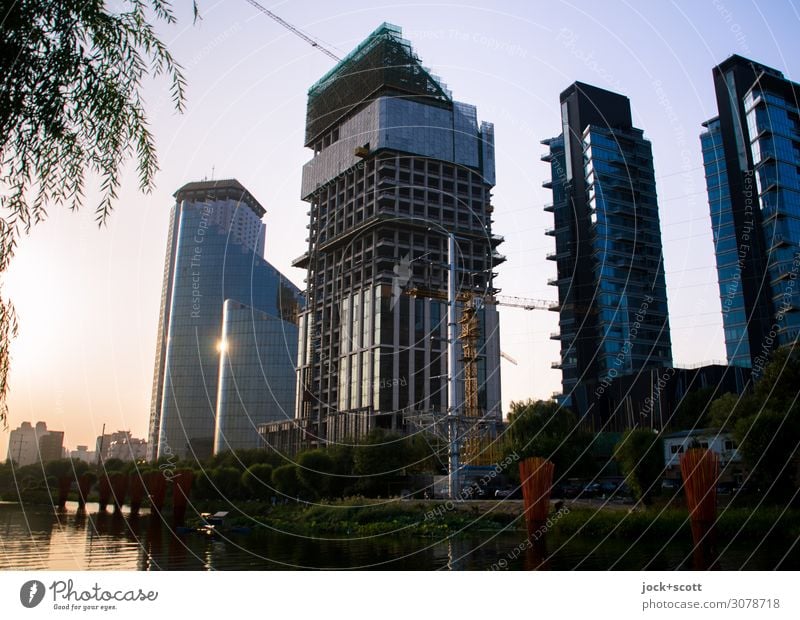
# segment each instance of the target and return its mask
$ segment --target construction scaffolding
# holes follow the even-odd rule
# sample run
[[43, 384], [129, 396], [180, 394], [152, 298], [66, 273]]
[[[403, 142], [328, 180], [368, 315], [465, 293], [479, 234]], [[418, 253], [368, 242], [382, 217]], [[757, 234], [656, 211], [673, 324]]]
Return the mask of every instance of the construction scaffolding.
[[452, 107], [452, 96], [445, 86], [421, 64], [410, 43], [402, 37], [402, 32], [399, 27], [384, 23], [372, 33], [369, 37], [308, 90], [307, 119], [305, 142], [309, 148], [329, 128], [342, 118], [349, 116], [356, 107], [389, 91], [395, 95], [424, 98], [427, 102]]

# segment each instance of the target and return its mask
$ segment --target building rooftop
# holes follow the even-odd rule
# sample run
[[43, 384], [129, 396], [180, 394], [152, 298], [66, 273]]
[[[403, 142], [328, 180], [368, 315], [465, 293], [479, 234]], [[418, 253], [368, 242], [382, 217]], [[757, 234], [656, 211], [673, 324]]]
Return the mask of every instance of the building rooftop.
[[350, 53], [313, 85], [309, 87], [305, 143], [309, 147], [328, 130], [362, 104], [385, 94], [415, 98], [420, 98], [446, 106], [452, 106], [452, 95], [445, 85], [423, 65], [413, 49], [410, 42], [402, 38], [402, 28], [384, 22]]
[[174, 195], [177, 202], [188, 200], [200, 201], [212, 199], [229, 199], [246, 203], [260, 218], [264, 216], [266, 210], [244, 186], [237, 179], [220, 179], [222, 180], [200, 181], [187, 183], [176, 191]]

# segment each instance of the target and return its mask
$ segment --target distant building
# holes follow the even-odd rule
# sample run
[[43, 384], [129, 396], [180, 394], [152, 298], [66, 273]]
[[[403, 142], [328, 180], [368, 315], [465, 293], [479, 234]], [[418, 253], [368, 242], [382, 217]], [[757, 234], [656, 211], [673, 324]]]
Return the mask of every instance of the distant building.
[[63, 458], [63, 431], [56, 431], [48, 430], [45, 422], [37, 422], [34, 428], [30, 422], [22, 422], [20, 426], [10, 432], [7, 459], [14, 462], [19, 466], [31, 465], [40, 462], [44, 463]]
[[71, 459], [75, 459], [83, 461], [87, 463], [92, 464], [96, 463], [96, 451], [88, 451], [88, 446], [84, 445], [78, 445], [76, 449], [69, 452], [69, 456]]
[[[264, 259], [265, 229], [262, 220], [266, 210], [238, 181], [231, 179], [189, 183], [178, 190], [171, 216], [164, 273], [150, 416], [148, 459], [173, 456], [203, 460], [213, 453], [217, 427], [218, 383], [223, 352], [223, 311], [226, 300], [235, 300], [285, 322], [295, 323], [303, 300], [300, 290]], [[276, 351], [260, 350], [263, 358], [293, 369], [297, 346], [296, 342], [287, 350], [283, 345]], [[232, 419], [234, 400], [223, 396], [223, 412], [227, 416], [222, 425], [244, 426]], [[247, 370], [242, 369], [242, 376], [257, 364], [257, 351], [254, 345], [247, 354]], [[231, 382], [239, 371], [230, 367], [231, 375], [225, 375]], [[292, 399], [280, 405], [290, 410], [295, 404]], [[236, 359], [241, 361], [243, 352], [237, 349]], [[260, 386], [267, 393], [267, 384], [263, 381]], [[253, 426], [254, 441], [259, 437]], [[254, 391], [259, 386], [249, 383]]]
[[96, 445], [95, 458], [99, 455], [101, 461], [106, 461], [113, 458], [125, 461], [135, 461], [144, 460], [147, 455], [147, 441], [143, 439], [132, 438], [130, 431], [117, 431], [117, 432], [100, 436], [97, 437]]
[[741, 394], [750, 387], [750, 369], [719, 364], [710, 364], [694, 368], [682, 368], [668, 367], [644, 369], [636, 373], [617, 377], [609, 382], [600, 383], [596, 391], [596, 399], [587, 420], [592, 430], [599, 432], [621, 432], [633, 428], [646, 428], [661, 431], [666, 429], [685, 430], [676, 428], [673, 416], [683, 400], [689, 393], [709, 387], [716, 389], [713, 399], [727, 393]]
[[728, 363], [753, 369], [754, 378], [759, 376], [772, 350], [776, 347], [794, 343], [800, 333], [800, 287], [797, 282], [800, 247], [800, 86], [786, 79], [781, 72], [734, 54], [712, 70], [719, 115], [703, 123], [705, 131], [700, 135], [714, 241]]
[[555, 252], [546, 257], [556, 263], [557, 277], [549, 282], [557, 288], [560, 333], [553, 336], [561, 342], [561, 361], [552, 365], [562, 371], [563, 402], [582, 418], [589, 413], [598, 396], [598, 386], [619, 376], [634, 374], [649, 368], [669, 367], [672, 363], [671, 342], [658, 207], [651, 144], [632, 123], [630, 100], [625, 96], [576, 81], [560, 95], [562, 134], [542, 142], [550, 148], [542, 159], [550, 164], [552, 178], [543, 185], [553, 190], [553, 202], [544, 208], [554, 214], [554, 227], [545, 233], [555, 237]]
[[674, 432], [663, 436], [663, 442], [665, 469], [665, 477], [671, 479], [680, 479], [680, 456], [691, 448], [709, 449], [718, 455], [720, 464], [720, 481], [741, 483], [745, 473], [743, 467], [742, 458], [738, 451], [736, 443], [731, 434], [714, 429], [696, 429]]
[[112, 441], [107, 452], [109, 459], [114, 458], [126, 461], [140, 461], [146, 459], [147, 449], [147, 443], [145, 439], [129, 438], [123, 438], [123, 439]]

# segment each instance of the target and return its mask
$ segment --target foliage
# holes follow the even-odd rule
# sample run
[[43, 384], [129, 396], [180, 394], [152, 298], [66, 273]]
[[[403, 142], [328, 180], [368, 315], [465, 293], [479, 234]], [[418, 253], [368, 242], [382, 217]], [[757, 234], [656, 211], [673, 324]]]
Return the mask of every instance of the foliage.
[[264, 463], [255, 463], [249, 467], [242, 475], [241, 485], [248, 498], [264, 501], [268, 500], [274, 496], [274, 492], [272, 488], [271, 489], [273, 468], [270, 464]]
[[378, 430], [369, 434], [362, 443], [354, 449], [353, 466], [353, 473], [359, 477], [355, 486], [357, 491], [369, 497], [391, 495], [391, 483], [406, 474], [405, 468], [416, 460], [407, 452], [408, 442], [399, 435]]
[[297, 478], [313, 498], [330, 498], [332, 487], [331, 483], [334, 470], [334, 462], [330, 455], [324, 450], [317, 449], [300, 453], [297, 458]]
[[125, 470], [126, 466], [125, 462], [118, 458], [112, 458], [105, 460], [102, 464], [102, 469], [109, 473], [117, 472], [121, 472]]
[[223, 466], [213, 469], [204, 468], [201, 472], [194, 471], [194, 487], [199, 499], [224, 499], [229, 500], [242, 498], [242, 473], [236, 468]]
[[768, 491], [772, 499], [783, 501], [793, 496], [800, 485], [797, 474], [798, 469], [800, 438], [800, 406], [797, 401], [800, 391], [800, 351], [783, 348], [775, 352], [752, 393], [741, 396], [725, 395], [713, 403], [711, 409], [712, 422], [718, 428], [732, 433], [747, 468], [751, 473], [753, 485]]
[[88, 464], [78, 459], [61, 459], [48, 462], [44, 465], [45, 475], [57, 478], [64, 476], [72, 476], [76, 478], [89, 469]]
[[[20, 234], [45, 219], [47, 206], [67, 204], [74, 211], [83, 205], [87, 172], [99, 177], [101, 198], [94, 211], [98, 224], [103, 224], [110, 213], [120, 187], [122, 165], [135, 153], [140, 190], [150, 191], [158, 167], [154, 142], [148, 123], [141, 94], [142, 82], [150, 76], [165, 75], [169, 81], [173, 105], [181, 112], [185, 105], [184, 82], [181, 70], [149, 20], [151, 12], [156, 22], [175, 23], [171, 6], [164, 0], [120, 0], [112, 12], [103, 0], [25, 0], [3, 4], [0, 33], [0, 179], [0, 273], [7, 268]], [[5, 423], [9, 365], [8, 342], [16, 333], [16, 320], [11, 302], [0, 299], [0, 419]]]
[[[508, 418], [508, 427], [506, 449], [506, 454], [516, 454], [520, 460], [533, 456], [543, 457], [553, 462], [556, 468], [554, 476], [558, 479], [565, 479], [570, 476], [581, 475], [591, 470], [592, 464], [589, 449], [592, 439], [591, 434], [581, 429], [576, 416], [568, 409], [562, 407], [554, 401], [530, 400], [523, 402], [512, 402]], [[518, 472], [515, 466], [506, 472], [513, 481], [518, 480]]]
[[615, 457], [635, 498], [646, 505], [650, 504], [654, 495], [660, 493], [660, 480], [663, 474], [664, 467], [663, 442], [659, 434], [643, 429], [631, 429], [624, 434], [615, 448]]
[[710, 422], [711, 413], [711, 406], [714, 401], [713, 397], [715, 393], [715, 387], [706, 387], [690, 391], [686, 393], [678, 404], [673, 415], [669, 422], [671, 428], [683, 430], [695, 428], [699, 429], [708, 427]]
[[275, 489], [284, 496], [290, 498], [298, 498], [304, 493], [304, 487], [298, 478], [296, 465], [290, 463], [281, 466], [273, 470], [272, 477], [272, 482]]

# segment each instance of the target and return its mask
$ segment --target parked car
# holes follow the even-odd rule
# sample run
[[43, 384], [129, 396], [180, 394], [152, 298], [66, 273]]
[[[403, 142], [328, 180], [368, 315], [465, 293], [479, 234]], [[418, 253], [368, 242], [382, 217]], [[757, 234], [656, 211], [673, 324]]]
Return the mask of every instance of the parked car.
[[605, 481], [600, 483], [600, 492], [604, 495], [611, 495], [615, 493], [619, 487], [618, 483], [610, 481]]
[[592, 498], [601, 495], [602, 491], [600, 483], [595, 482], [587, 484], [582, 490], [580, 495], [584, 498]]
[[499, 489], [495, 490], [494, 497], [497, 499], [522, 499], [522, 492], [521, 487], [516, 488], [514, 487], [507, 487], [509, 488]]
[[716, 491], [718, 495], [731, 495], [736, 489], [734, 482], [719, 482], [716, 487]]
[[661, 484], [661, 488], [663, 491], [674, 492], [681, 488], [681, 481], [677, 479], [663, 479]]

